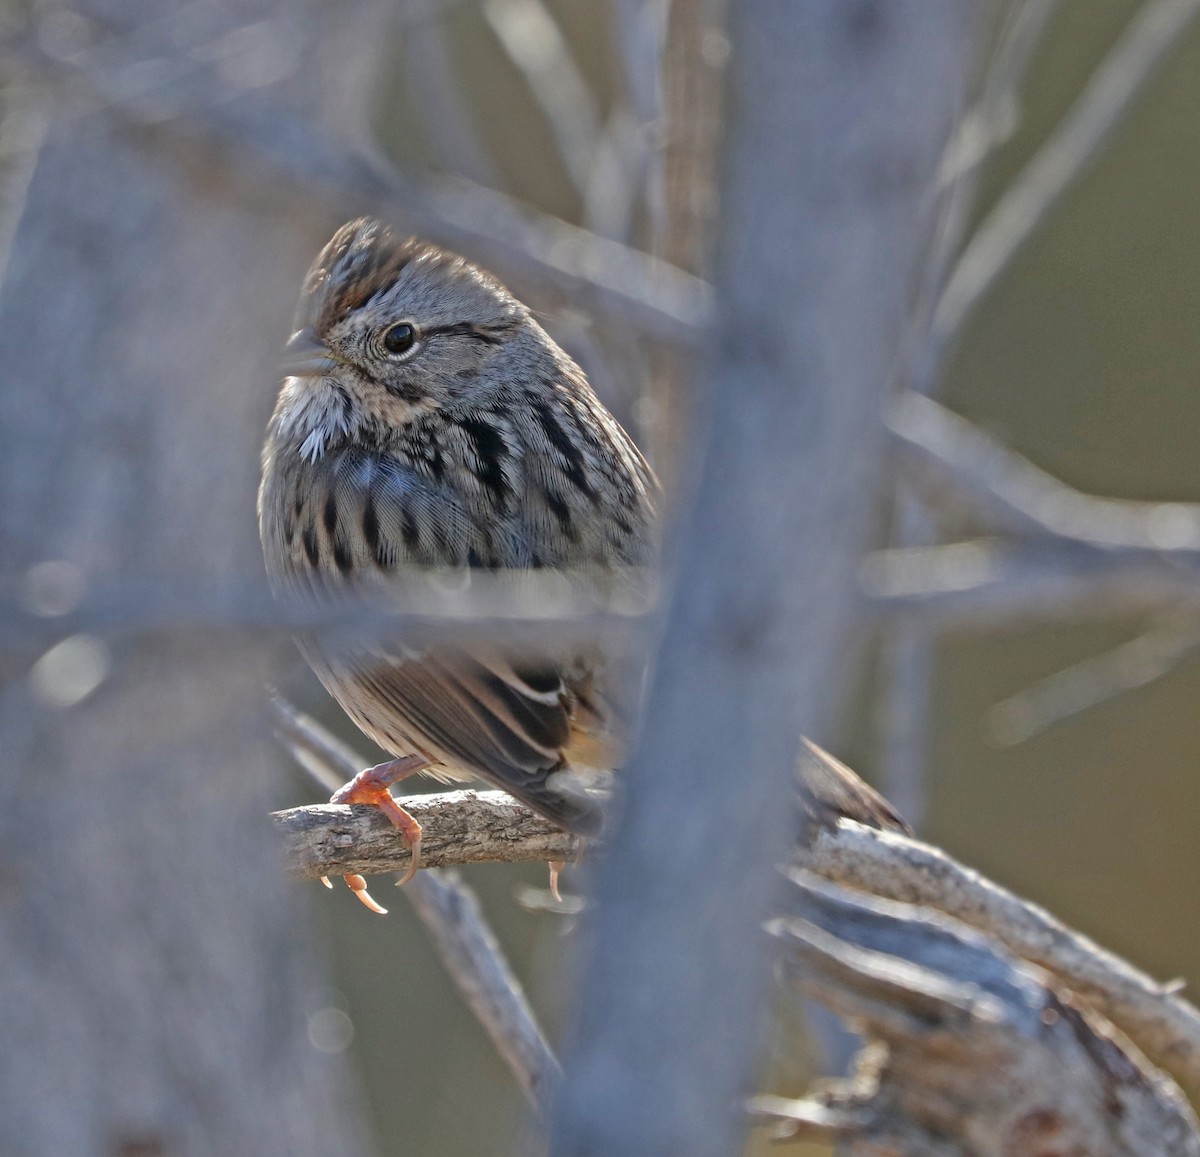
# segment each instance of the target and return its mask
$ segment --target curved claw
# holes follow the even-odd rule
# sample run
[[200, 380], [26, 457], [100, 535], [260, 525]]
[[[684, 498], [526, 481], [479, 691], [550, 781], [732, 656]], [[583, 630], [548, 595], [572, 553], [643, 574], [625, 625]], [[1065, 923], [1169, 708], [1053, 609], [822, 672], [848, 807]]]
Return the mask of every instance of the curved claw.
[[[331, 796], [331, 802], [345, 804], [368, 804], [379, 808], [401, 832], [410, 849], [412, 861], [397, 884], [405, 884], [414, 876], [421, 863], [422, 830], [419, 822], [392, 797], [389, 790], [392, 784], [428, 766], [426, 759], [415, 756], [408, 756], [363, 770]], [[373, 911], [385, 915], [387, 910], [378, 904], [369, 894], [365, 880], [360, 875], [346, 875], [346, 882], [360, 900]]]
[[422, 839], [420, 825], [405, 811], [406, 816], [416, 825], [417, 836], [409, 841], [409, 847], [411, 855], [410, 865], [395, 883], [397, 887], [406, 885], [415, 875], [421, 864], [421, 855]]
[[345, 881], [360, 901], [372, 911], [378, 914], [387, 914], [387, 910], [380, 905], [370, 896], [365, 879], [361, 875], [349, 874], [344, 877]]
[[559, 890], [559, 880], [560, 874], [566, 865], [566, 861], [560, 860], [556, 861], [549, 861], [549, 888], [552, 896], [557, 903], [562, 903], [562, 897]]

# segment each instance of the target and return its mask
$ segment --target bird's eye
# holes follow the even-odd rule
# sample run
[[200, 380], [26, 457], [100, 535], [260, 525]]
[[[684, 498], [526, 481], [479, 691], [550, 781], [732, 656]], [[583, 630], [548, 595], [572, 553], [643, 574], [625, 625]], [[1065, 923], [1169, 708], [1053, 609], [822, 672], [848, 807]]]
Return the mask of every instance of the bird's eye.
[[417, 339], [417, 331], [412, 324], [405, 322], [400, 322], [389, 327], [382, 335], [382, 345], [389, 354], [397, 355], [405, 353], [412, 349]]

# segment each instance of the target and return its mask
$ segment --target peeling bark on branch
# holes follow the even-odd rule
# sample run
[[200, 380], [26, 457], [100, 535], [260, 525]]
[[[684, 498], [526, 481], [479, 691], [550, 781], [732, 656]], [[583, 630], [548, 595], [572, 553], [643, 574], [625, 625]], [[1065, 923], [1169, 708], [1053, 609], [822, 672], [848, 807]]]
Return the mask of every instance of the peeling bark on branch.
[[[422, 867], [442, 867], [481, 862], [576, 860], [582, 842], [521, 805], [505, 792], [465, 790], [409, 797], [398, 802], [423, 826]], [[272, 819], [284, 836], [286, 863], [289, 872], [309, 879], [353, 873], [364, 875], [406, 870], [412, 855], [399, 830], [375, 807], [326, 804], [300, 807], [274, 813]]]
[[1178, 1088], [1098, 1015], [1055, 990], [1047, 974], [1010, 956], [999, 944], [941, 913], [855, 894], [802, 871], [794, 876], [796, 914], [773, 923], [773, 930], [797, 960], [797, 981], [811, 993], [860, 1025], [874, 1045], [863, 1052], [855, 1080], [833, 1085], [811, 1099], [794, 1102], [764, 1097], [752, 1105], [759, 1113], [785, 1123], [788, 1135], [817, 1135], [836, 1140], [844, 1157], [1001, 1157], [1076, 1153], [1099, 1157], [1200, 1154], [1200, 1126]]
[[1165, 1066], [1194, 1090], [1200, 1090], [1200, 1010], [1180, 996], [1173, 985], [1163, 985], [1064, 924], [1043, 909], [1011, 893], [937, 849], [891, 832], [872, 831], [857, 824], [844, 822], [818, 835], [804, 866], [823, 877], [890, 900], [937, 909], [987, 934], [1011, 953], [1052, 973], [1056, 983], [1069, 989], [1108, 1017], [1157, 1063]]

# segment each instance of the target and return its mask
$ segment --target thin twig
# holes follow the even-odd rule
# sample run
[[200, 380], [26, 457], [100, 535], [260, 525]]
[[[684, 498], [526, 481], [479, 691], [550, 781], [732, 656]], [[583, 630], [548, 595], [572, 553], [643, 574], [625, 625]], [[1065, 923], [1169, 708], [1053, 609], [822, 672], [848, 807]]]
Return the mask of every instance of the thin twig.
[[215, 629], [267, 634], [316, 634], [334, 644], [389, 632], [416, 642], [451, 642], [481, 635], [517, 646], [566, 646], [628, 635], [644, 628], [644, 617], [653, 611], [654, 577], [646, 571], [643, 590], [601, 591], [574, 583], [565, 572], [513, 572], [514, 584], [502, 571], [490, 574], [410, 570], [393, 607], [332, 599], [321, 601], [273, 594], [262, 580], [224, 586], [185, 586], [174, 580], [129, 579], [116, 586], [89, 589], [82, 573], [64, 563], [75, 586], [68, 601], [47, 608], [29, 588], [29, 576], [12, 576], [0, 591], [0, 645], [16, 650], [43, 650], [73, 633], [131, 633], [164, 630]]
[[985, 726], [992, 741], [1005, 747], [1024, 742], [1062, 721], [1161, 678], [1177, 668], [1200, 647], [1200, 618], [1193, 607], [1165, 612], [1135, 638], [1038, 681], [990, 707], [985, 718]]
[[431, 142], [441, 168], [486, 186], [497, 188], [501, 186], [499, 171], [490, 151], [478, 132], [448, 39], [444, 20], [431, 13], [431, 18], [411, 22], [398, 38], [404, 54], [407, 90], [422, 112], [424, 122], [437, 125], [437, 132], [431, 135]]
[[622, 65], [621, 72], [624, 82], [618, 116], [627, 123], [618, 140], [635, 204], [639, 195], [648, 219], [649, 249], [656, 252], [654, 240], [663, 236], [667, 211], [666, 196], [664, 132], [664, 78], [669, 0], [617, 0], [612, 7], [614, 47]]
[[1092, 75], [1077, 101], [1019, 176], [1011, 184], [971, 238], [945, 288], [935, 313], [933, 329], [943, 339], [960, 332], [966, 319], [1026, 241], [1035, 232], [1066, 191], [1096, 157], [1112, 129], [1194, 17], [1200, 13], [1200, 0], [1148, 0]]
[[[1008, 11], [998, 45], [989, 62], [979, 97], [967, 112], [943, 153], [938, 183], [943, 193], [938, 225], [924, 271], [922, 292], [906, 374], [909, 390], [928, 396], [937, 388], [944, 361], [944, 342], [930, 321], [952, 262], [961, 246], [974, 203], [983, 159], [1017, 127], [1021, 79], [1057, 0], [1023, 0]], [[925, 787], [934, 665], [935, 625], [910, 619], [891, 623], [883, 634], [880, 662], [883, 683], [878, 719], [880, 771], [885, 792], [915, 827], [920, 828], [925, 810]], [[931, 546], [938, 541], [938, 526], [925, 496], [899, 479], [892, 525], [892, 546], [902, 548]]]
[[1010, 544], [993, 539], [929, 547], [875, 551], [865, 559], [859, 573], [869, 613], [927, 620], [944, 630], [963, 628], [979, 630], [1052, 618], [1095, 618], [1121, 614], [1141, 614], [1200, 603], [1200, 565], [1151, 552], [1101, 550], [1052, 541], [1019, 540]]
[[579, 195], [586, 196], [600, 133], [600, 117], [592, 93], [551, 12], [540, 0], [483, 0], [482, 14], [509, 58], [522, 74], [529, 90], [551, 128], [558, 154]]
[[[432, 869], [418, 873], [403, 890], [430, 934], [445, 966], [527, 1096], [545, 1116], [561, 1070], [523, 993], [481, 911], [473, 892], [452, 873]], [[321, 726], [278, 697], [272, 697], [272, 712], [282, 740], [321, 787], [332, 790], [354, 776], [364, 763]], [[356, 831], [366, 818], [360, 814], [350, 817], [350, 829]], [[426, 821], [427, 840], [433, 825]], [[367, 810], [341, 808], [342, 813]]]
[[1200, 550], [1200, 504], [1107, 499], [1085, 494], [1057, 480], [968, 421], [931, 399], [909, 391], [898, 399], [885, 419], [918, 477], [931, 480], [958, 501], [967, 500], [973, 513], [1006, 530], [1039, 537], [1050, 537], [1098, 548], [1153, 552], [1193, 558]]

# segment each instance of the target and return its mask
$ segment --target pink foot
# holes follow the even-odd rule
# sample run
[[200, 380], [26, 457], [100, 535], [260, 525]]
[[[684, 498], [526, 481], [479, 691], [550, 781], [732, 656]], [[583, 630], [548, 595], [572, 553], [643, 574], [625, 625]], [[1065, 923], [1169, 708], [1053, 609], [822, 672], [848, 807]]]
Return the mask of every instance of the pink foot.
[[[422, 830], [417, 820], [394, 800], [389, 790], [392, 785], [428, 766], [428, 761], [418, 756], [406, 756], [363, 770], [334, 794], [330, 802], [342, 804], [367, 804], [379, 807], [402, 833], [411, 850], [411, 863], [398, 883], [403, 884], [412, 879], [420, 864]], [[386, 914], [386, 910], [371, 897], [364, 879], [360, 875], [351, 874], [344, 877], [347, 884], [367, 907], [378, 914]]]

